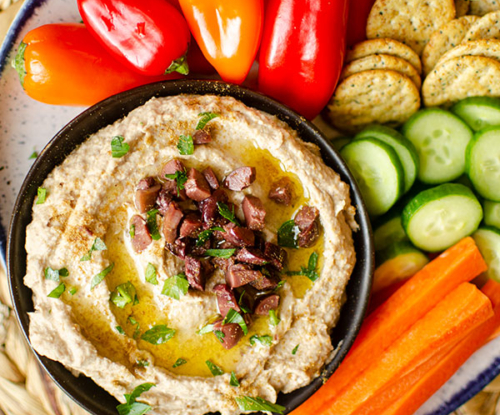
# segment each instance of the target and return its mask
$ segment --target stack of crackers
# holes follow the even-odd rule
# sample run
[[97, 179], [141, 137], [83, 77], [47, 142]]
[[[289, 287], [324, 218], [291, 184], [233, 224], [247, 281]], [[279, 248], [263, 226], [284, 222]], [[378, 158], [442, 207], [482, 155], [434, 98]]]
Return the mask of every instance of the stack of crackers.
[[[500, 0], [376, 0], [367, 23], [367, 40], [356, 45], [348, 51], [338, 87], [324, 113], [325, 118], [337, 129], [349, 134], [354, 134], [370, 124], [375, 123], [398, 127], [423, 105], [428, 106], [447, 106], [468, 96], [500, 96]], [[421, 76], [425, 77], [422, 84]]]

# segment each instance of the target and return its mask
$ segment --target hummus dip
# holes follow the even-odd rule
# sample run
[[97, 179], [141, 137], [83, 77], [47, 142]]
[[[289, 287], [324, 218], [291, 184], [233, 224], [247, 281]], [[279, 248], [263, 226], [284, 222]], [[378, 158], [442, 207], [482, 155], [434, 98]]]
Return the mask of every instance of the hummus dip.
[[[33, 208], [33, 220], [27, 229], [27, 272], [24, 283], [33, 290], [34, 312], [30, 314], [30, 340], [37, 353], [60, 362], [75, 374], [84, 374], [122, 402], [139, 384], [150, 383], [156, 385], [137, 398], [152, 407], [152, 414], [198, 415], [218, 411], [225, 415], [246, 412], [237, 403], [237, 397], [258, 397], [275, 403], [278, 392], [288, 393], [311, 382], [333, 356], [330, 334], [338, 319], [345, 288], [356, 261], [351, 232], [357, 228], [347, 186], [333, 170], [324, 164], [316, 147], [301, 141], [294, 130], [275, 117], [251, 108], [230, 97], [182, 95], [151, 100], [122, 119], [92, 135], [53, 170], [44, 182]], [[310, 247], [286, 248], [288, 259], [279, 275], [280, 282], [273, 290], [279, 297], [279, 308], [266, 315], [245, 316], [248, 332], [231, 348], [224, 347], [219, 336], [206, 329], [221, 313], [214, 287], [225, 282], [225, 272], [217, 266], [207, 278], [203, 292], [190, 287], [186, 294], [165, 295], [165, 281], [184, 273], [184, 261], [170, 252], [162, 235], [138, 253], [132, 242], [136, 236], [130, 222], [139, 212], [135, 200], [138, 183], [146, 177], [158, 177], [164, 165], [174, 159], [200, 171], [209, 166], [224, 186], [223, 179], [242, 166], [254, 167], [255, 181], [241, 191], [225, 190], [236, 218], [245, 223], [241, 207], [243, 198], [248, 194], [260, 199], [266, 211], [264, 228], [259, 234], [264, 240], [277, 244], [277, 231], [306, 205], [319, 212], [317, 234]], [[203, 113], [216, 114], [205, 127], [211, 137], [209, 144], [195, 145], [193, 155], [181, 155], [178, 146], [180, 136], [188, 136], [194, 132]], [[293, 188], [293, 198], [287, 205], [269, 197], [276, 180], [286, 178]], [[161, 232], [164, 218], [159, 214], [152, 217]], [[318, 263], [309, 263], [315, 255]], [[239, 381], [235, 387], [231, 375]]]

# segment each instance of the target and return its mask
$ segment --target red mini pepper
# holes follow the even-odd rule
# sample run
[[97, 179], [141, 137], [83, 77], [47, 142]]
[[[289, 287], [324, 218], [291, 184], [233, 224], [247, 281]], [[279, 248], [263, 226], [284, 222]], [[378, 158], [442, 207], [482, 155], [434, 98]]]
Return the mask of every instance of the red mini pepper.
[[348, 0], [269, 0], [266, 9], [264, 28], [259, 61], [259, 90], [287, 105], [309, 119], [316, 117], [327, 103], [333, 93], [339, 78], [345, 53], [345, 42], [348, 13]]
[[350, 4], [348, 22], [346, 42], [348, 47], [352, 46], [357, 43], [366, 40], [366, 26], [368, 17], [375, 0], [350, 0]]
[[179, 10], [166, 0], [78, 0], [78, 6], [83, 20], [89, 30], [103, 46], [121, 62], [128, 67], [142, 74], [151, 76], [164, 74], [175, 71], [186, 75], [189, 71], [186, 61], [186, 55], [190, 40], [190, 32], [186, 21]]
[[254, 61], [260, 42], [263, 20], [263, 0], [179, 0], [180, 5], [187, 20], [192, 33], [204, 55], [217, 71], [224, 81], [240, 84], [244, 81]]

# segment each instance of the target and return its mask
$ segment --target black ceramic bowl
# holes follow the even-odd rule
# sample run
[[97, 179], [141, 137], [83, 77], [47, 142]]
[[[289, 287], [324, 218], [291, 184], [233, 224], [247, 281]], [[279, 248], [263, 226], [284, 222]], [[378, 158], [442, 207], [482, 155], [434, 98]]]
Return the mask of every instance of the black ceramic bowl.
[[[29, 312], [33, 311], [32, 291], [23, 284], [26, 267], [26, 253], [25, 248], [26, 226], [32, 221], [32, 206], [38, 190], [49, 173], [91, 134], [125, 116], [132, 110], [152, 98], [183, 94], [209, 94], [233, 96], [249, 106], [277, 116], [297, 131], [302, 139], [319, 146], [324, 162], [334, 169], [351, 188], [351, 197], [357, 209], [356, 219], [361, 229], [353, 235], [358, 260], [347, 288], [347, 300], [342, 309], [339, 322], [332, 332], [332, 344], [336, 347], [342, 342], [335, 357], [325, 368], [321, 376], [315, 379], [307, 386], [288, 394], [279, 394], [278, 403], [286, 407], [286, 414], [309, 398], [337, 368], [353, 343], [365, 315], [370, 292], [374, 261], [370, 222], [359, 191], [350, 172], [337, 153], [314, 126], [296, 113], [279, 103], [258, 93], [244, 88], [215, 81], [196, 81], [186, 80], [161, 82], [140, 87], [111, 97], [86, 110], [67, 125], [54, 137], [41, 153], [30, 170], [22, 186], [15, 205], [10, 227], [7, 249], [7, 262], [11, 294], [17, 317], [28, 342]], [[39, 360], [54, 381], [73, 399], [91, 413], [97, 415], [116, 415], [117, 400], [85, 376], [75, 377], [59, 363], [37, 355]]]

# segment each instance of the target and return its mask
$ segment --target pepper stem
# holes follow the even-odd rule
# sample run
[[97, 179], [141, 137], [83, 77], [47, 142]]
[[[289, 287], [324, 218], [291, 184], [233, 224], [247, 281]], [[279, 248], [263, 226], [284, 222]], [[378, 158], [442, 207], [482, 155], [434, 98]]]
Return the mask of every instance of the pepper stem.
[[25, 64], [24, 55], [27, 44], [23, 42], [21, 42], [18, 48], [18, 50], [13, 60], [12, 61], [12, 66], [14, 67], [18, 74], [20, 79], [21, 84], [24, 89], [24, 80], [25, 76], [27, 73], [25, 69]]
[[173, 60], [171, 64], [165, 72], [165, 74], [169, 74], [175, 71], [183, 75], [188, 75], [189, 73], [189, 68], [186, 57], [187, 52], [186, 54], [177, 59]]

